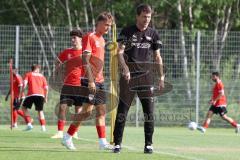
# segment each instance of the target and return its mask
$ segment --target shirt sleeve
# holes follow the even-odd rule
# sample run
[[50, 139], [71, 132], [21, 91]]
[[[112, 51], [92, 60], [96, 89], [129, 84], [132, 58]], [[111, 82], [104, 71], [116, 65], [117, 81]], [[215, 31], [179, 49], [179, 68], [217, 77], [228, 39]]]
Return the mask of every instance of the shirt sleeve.
[[160, 49], [162, 46], [162, 42], [160, 41], [160, 37], [158, 33], [156, 32], [158, 31], [155, 31], [153, 37], [152, 49], [155, 51], [156, 50]]
[[85, 52], [92, 52], [91, 38], [89, 34], [87, 34], [87, 35], [83, 37], [82, 42], [82, 51]]
[[224, 92], [224, 87], [222, 83], [218, 84], [218, 92], [221, 93], [219, 92]]

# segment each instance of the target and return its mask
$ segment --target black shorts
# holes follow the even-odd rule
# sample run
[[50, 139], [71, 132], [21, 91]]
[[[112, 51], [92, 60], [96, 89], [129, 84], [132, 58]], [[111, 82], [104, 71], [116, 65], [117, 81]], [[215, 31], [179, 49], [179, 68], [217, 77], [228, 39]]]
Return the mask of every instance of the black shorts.
[[[91, 94], [90, 93], [88, 97], [82, 97], [83, 103], [86, 103], [96, 105], [94, 106], [99, 105], [106, 104], [106, 95], [104, 91], [104, 84], [102, 83], [95, 83], [96, 87], [96, 91], [97, 90], [95, 94], [96, 95]], [[81, 85], [85, 87], [88, 87], [88, 80], [86, 79], [82, 79], [81, 81]]]
[[221, 116], [225, 115], [227, 112], [227, 110], [225, 106], [222, 106], [216, 107], [212, 105], [209, 109], [209, 111], [211, 111], [215, 114], [219, 114]]
[[60, 100], [60, 104], [67, 104], [69, 106], [75, 105], [76, 106], [82, 106], [82, 97], [80, 96], [78, 91], [82, 89], [81, 88], [80, 86], [76, 86], [64, 85], [61, 90]]
[[83, 101], [82, 97], [78, 96], [71, 95], [67, 95], [61, 94], [60, 97], [60, 104], [67, 104], [69, 106], [75, 105], [76, 106], [82, 106], [82, 101]]
[[43, 109], [44, 101], [44, 97], [40, 96], [32, 96], [25, 98], [25, 100], [23, 102], [23, 106], [30, 109], [32, 108], [32, 107], [33, 102], [35, 106], [35, 110], [38, 111], [42, 111]]
[[14, 98], [13, 105], [13, 109], [18, 110], [20, 109], [23, 99], [21, 98], [22, 99]]

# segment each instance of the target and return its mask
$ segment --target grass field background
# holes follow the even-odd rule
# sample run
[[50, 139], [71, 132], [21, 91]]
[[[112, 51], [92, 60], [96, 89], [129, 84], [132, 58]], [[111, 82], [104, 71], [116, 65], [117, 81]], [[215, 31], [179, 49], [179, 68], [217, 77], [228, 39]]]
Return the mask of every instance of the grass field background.
[[[240, 160], [240, 135], [235, 134], [233, 129], [217, 128], [211, 128], [207, 130], [206, 134], [203, 134], [197, 131], [191, 131], [186, 128], [155, 128], [154, 141], [154, 154], [148, 155], [143, 154], [144, 139], [142, 126], [138, 128], [130, 127], [125, 128], [123, 143], [123, 148], [121, 154], [114, 154], [109, 151], [102, 151], [98, 150], [97, 137], [95, 126], [82, 126], [79, 133], [80, 140], [74, 140], [74, 143], [77, 148], [77, 151], [69, 151], [62, 146], [59, 139], [53, 139], [49, 138], [56, 132], [56, 126], [47, 126], [47, 132], [41, 132], [39, 126], [34, 126], [33, 131], [22, 131], [26, 126], [21, 126], [18, 128], [11, 131], [8, 126], [2, 125], [0, 128], [0, 160], [33, 160], [37, 159], [42, 160], [50, 160], [48, 159], [63, 160], [79, 159], [86, 160], [145, 160], [145, 159], [152, 160]], [[108, 126], [108, 134], [110, 128]]]

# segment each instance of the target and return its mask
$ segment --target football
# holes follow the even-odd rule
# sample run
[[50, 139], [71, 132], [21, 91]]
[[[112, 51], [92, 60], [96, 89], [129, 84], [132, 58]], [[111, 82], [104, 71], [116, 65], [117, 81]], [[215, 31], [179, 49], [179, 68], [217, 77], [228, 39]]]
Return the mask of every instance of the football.
[[195, 122], [191, 122], [188, 124], [188, 128], [191, 130], [196, 130], [197, 128], [197, 123]]

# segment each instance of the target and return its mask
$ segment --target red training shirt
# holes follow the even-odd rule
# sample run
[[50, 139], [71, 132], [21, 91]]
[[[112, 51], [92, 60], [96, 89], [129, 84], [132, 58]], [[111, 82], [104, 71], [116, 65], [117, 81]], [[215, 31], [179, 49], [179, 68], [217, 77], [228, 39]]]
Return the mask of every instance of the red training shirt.
[[104, 82], [103, 69], [104, 63], [105, 45], [105, 41], [103, 37], [99, 35], [96, 34], [96, 32], [90, 32], [83, 37], [82, 42], [83, 48], [83, 52], [86, 51], [91, 53], [91, 55], [90, 62], [93, 75], [95, 82], [102, 83]]
[[[219, 81], [218, 83], [217, 81], [213, 88], [212, 100], [215, 100], [220, 93], [223, 92], [224, 94], [224, 86], [222, 82], [223, 81]], [[214, 106], [217, 107], [221, 106], [225, 106], [227, 105], [226, 96], [224, 95], [222, 96], [221, 97], [217, 102], [216, 102]]]
[[47, 82], [45, 77], [40, 73], [30, 72], [29, 72], [25, 74], [24, 79], [24, 86], [28, 85], [28, 90], [27, 97], [32, 96], [43, 96], [43, 98], [46, 94], [46, 91], [48, 88]]
[[80, 79], [82, 75], [82, 57], [81, 59], [82, 53], [82, 49], [76, 50], [72, 48], [70, 48], [65, 50], [58, 55], [58, 58], [61, 63], [63, 63], [64, 67], [64, 85], [79, 86], [81, 85]]

